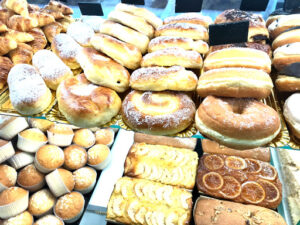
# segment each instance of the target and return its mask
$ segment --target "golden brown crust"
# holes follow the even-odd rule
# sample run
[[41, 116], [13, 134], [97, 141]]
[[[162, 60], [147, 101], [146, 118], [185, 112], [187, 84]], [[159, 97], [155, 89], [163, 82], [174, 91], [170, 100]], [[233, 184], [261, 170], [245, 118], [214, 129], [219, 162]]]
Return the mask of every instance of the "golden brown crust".
[[14, 15], [14, 12], [8, 9], [6, 9], [2, 8], [1, 10], [0, 8], [0, 20], [2, 23], [7, 25], [8, 21], [8, 19]]
[[32, 47], [34, 53], [37, 52], [37, 51], [45, 48], [47, 44], [47, 40], [43, 32], [40, 28], [34, 28], [27, 33], [31, 34], [34, 38], [34, 40], [30, 42], [26, 43]]
[[20, 16], [28, 17], [29, 13], [28, 12], [28, 4], [26, 0], [5, 0], [5, 5], [8, 9], [12, 10], [16, 13], [22, 15]]
[[296, 42], [300, 42], [300, 30], [299, 28], [297, 29], [293, 29], [289, 31], [284, 32], [277, 36], [275, 40], [272, 42], [272, 46], [273, 50], [277, 49], [277, 48], [282, 46], [288, 44]]
[[46, 36], [48, 41], [51, 43], [54, 38], [57, 34], [61, 33], [62, 29], [63, 28], [61, 24], [57, 22], [52, 22], [54, 23], [49, 24], [44, 27], [43, 26], [43, 31], [45, 35]]
[[300, 78], [283, 75], [278, 75], [278, 76], [275, 81], [276, 89], [277, 87], [278, 91], [287, 92], [295, 92], [300, 90]]
[[297, 26], [299, 26], [300, 20], [300, 15], [298, 14], [289, 14], [291, 15], [286, 15], [282, 16], [273, 22], [272, 22], [268, 28], [270, 35], [273, 39], [274, 39], [282, 33], [287, 30], [293, 28]]
[[7, 82], [7, 77], [10, 70], [13, 66], [13, 64], [11, 60], [7, 57], [4, 57], [0, 56], [0, 89], [2, 89]]
[[27, 17], [23, 17], [18, 15], [13, 15], [15, 16], [10, 17], [8, 21], [8, 27], [14, 30], [25, 32], [26, 32], [38, 26], [38, 21], [34, 18]]
[[[17, 48], [17, 43], [14, 39], [5, 37], [0, 37], [0, 54], [1, 56], [6, 54], [12, 50]], [[2, 57], [5, 58], [7, 57]]]
[[210, 17], [201, 15], [200, 13], [185, 13], [175, 16], [168, 17], [162, 22], [165, 24], [184, 23], [189, 23], [194, 24], [201, 25], [207, 28], [209, 27], [209, 25], [213, 23]]
[[[16, 216], [9, 218], [11, 219], [4, 220], [2, 225], [13, 225], [17, 224], [26, 225], [32, 225], [34, 221], [33, 216], [27, 211], [22, 212], [24, 213], [19, 214]], [[1, 223], [1, 219], [0, 221]]]
[[75, 184], [73, 176], [71, 172], [67, 170], [60, 168], [56, 170], [58, 171], [58, 172], [65, 185], [69, 191], [72, 191], [74, 188]]
[[75, 145], [71, 145], [64, 149], [64, 155], [65, 159], [64, 166], [69, 169], [74, 170], [78, 169], [84, 166], [87, 162], [87, 153], [85, 149], [79, 146]]
[[0, 165], [0, 184], [4, 185], [6, 187], [10, 187], [15, 185], [17, 177], [17, 173], [15, 169], [7, 165], [3, 164], [4, 165]]
[[43, 27], [44, 26], [52, 23], [55, 22], [55, 18], [51, 15], [47, 13], [43, 12], [36, 11], [34, 12], [29, 13], [30, 18], [35, 19], [37, 22], [39, 27]]
[[32, 163], [31, 165], [29, 165], [24, 168], [19, 172], [17, 181], [19, 185], [21, 185], [25, 187], [28, 187], [42, 183], [44, 181], [45, 175], [38, 171]]
[[55, 206], [54, 210], [56, 215], [65, 220], [67, 219], [71, 219], [78, 215], [80, 213], [84, 206], [84, 198], [81, 193], [76, 192], [72, 192], [70, 193], [65, 195], [59, 198]]
[[0, 193], [0, 206], [3, 206], [9, 204], [18, 200], [28, 195], [28, 191], [22, 188], [18, 187], [12, 187], [5, 190]]
[[43, 145], [36, 153], [36, 158], [40, 165], [48, 169], [53, 170], [63, 165], [64, 161], [64, 155], [62, 149], [57, 146], [51, 145]]
[[24, 43], [19, 43], [17, 48], [9, 52], [9, 56], [14, 64], [14, 65], [19, 64], [30, 64], [33, 56], [33, 50], [31, 46]]
[[55, 20], [63, 19], [64, 17], [64, 16], [61, 12], [57, 11], [44, 8], [43, 8], [39, 10], [41, 11], [40, 12], [46, 13], [49, 14], [55, 18]]
[[4, 35], [4, 37], [10, 39], [8, 40], [12, 40], [18, 43], [22, 43], [29, 42], [34, 40], [34, 37], [30, 34], [26, 32], [22, 32], [9, 29]]
[[8, 29], [6, 25], [2, 22], [0, 20], [0, 33], [2, 33], [8, 31]]
[[72, 8], [71, 8], [66, 5], [62, 3], [57, 1], [52, 0], [47, 4], [49, 5], [45, 6], [45, 9], [53, 10], [54, 11], [60, 12], [64, 15], [68, 15], [73, 14], [73, 12]]
[[109, 155], [110, 154], [110, 150], [109, 149], [106, 145], [100, 144], [96, 144], [88, 150], [88, 164], [93, 165], [97, 165], [105, 161]]

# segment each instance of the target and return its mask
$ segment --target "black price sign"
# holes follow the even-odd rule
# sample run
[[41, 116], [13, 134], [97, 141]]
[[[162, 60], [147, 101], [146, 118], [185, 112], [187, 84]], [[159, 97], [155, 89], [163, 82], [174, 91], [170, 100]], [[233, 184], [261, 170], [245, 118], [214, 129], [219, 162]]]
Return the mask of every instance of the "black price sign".
[[293, 63], [287, 66], [283, 69], [281, 70], [279, 74], [281, 75], [285, 75], [295, 77], [300, 78], [300, 63]]
[[284, 10], [287, 11], [291, 11], [293, 13], [299, 13], [300, 9], [300, 0], [285, 0], [284, 3]]
[[176, 0], [175, 4], [175, 12], [183, 13], [186, 12], [200, 12], [202, 8], [202, 6], [203, 0]]
[[126, 4], [141, 5], [145, 5], [145, 4], [144, 0], [121, 0], [121, 2]]
[[247, 42], [248, 38], [249, 21], [241, 21], [239, 22], [224, 23], [218, 24], [214, 24], [209, 26], [209, 40], [211, 46], [216, 45], [229, 44], [236, 43]]
[[269, 0], [243, 0], [241, 1], [240, 10], [247, 11], [265, 11], [265, 10], [267, 7]]
[[78, 5], [80, 9], [82, 15], [95, 16], [103, 16], [103, 12], [102, 7], [100, 3], [78, 3]]

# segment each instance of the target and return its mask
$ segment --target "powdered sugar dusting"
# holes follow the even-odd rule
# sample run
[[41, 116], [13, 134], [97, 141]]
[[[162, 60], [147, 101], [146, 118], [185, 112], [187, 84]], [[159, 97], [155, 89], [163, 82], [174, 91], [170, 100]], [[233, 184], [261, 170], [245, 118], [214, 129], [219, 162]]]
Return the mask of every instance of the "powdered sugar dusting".
[[89, 45], [90, 40], [94, 35], [95, 34], [93, 29], [88, 25], [84, 23], [80, 22], [75, 22], [70, 24], [67, 30], [67, 34], [69, 35], [76, 41], [80, 44], [85, 45]]
[[77, 170], [73, 173], [75, 181], [75, 185], [80, 187], [92, 184], [95, 181], [96, 177], [96, 172], [92, 169], [88, 167], [84, 167]]
[[192, 51], [181, 49], [183, 48], [172, 47], [171, 48], [167, 48], [163, 49], [150, 53], [146, 54], [143, 58], [143, 60], [148, 60], [152, 58], [163, 56], [169, 56], [171, 55], [176, 57], [180, 57], [184, 58], [188, 60], [189, 59], [197, 61], [197, 60], [201, 59], [201, 55], [196, 51]]
[[60, 56], [59, 57], [66, 59], [71, 58], [76, 58], [78, 52], [81, 48], [81, 47], [78, 43], [73, 40], [73, 38], [66, 34], [62, 33], [57, 35], [56, 35], [53, 40], [52, 45], [54, 45], [58, 52], [56, 53]]
[[83, 85], [75, 85], [70, 87], [70, 92], [75, 95], [80, 96], [90, 96], [93, 91], [97, 88], [97, 86], [93, 84], [89, 84], [87, 85], [81, 84]]

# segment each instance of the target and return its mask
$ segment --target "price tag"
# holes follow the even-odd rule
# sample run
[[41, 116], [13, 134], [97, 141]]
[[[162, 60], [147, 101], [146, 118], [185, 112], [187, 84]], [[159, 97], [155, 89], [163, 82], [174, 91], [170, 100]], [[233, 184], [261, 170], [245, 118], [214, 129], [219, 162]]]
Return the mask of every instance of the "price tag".
[[297, 63], [293, 63], [287, 66], [283, 69], [281, 70], [279, 74], [281, 75], [285, 75], [295, 77], [300, 78], [300, 64], [299, 62]]
[[80, 9], [82, 15], [93, 16], [103, 16], [103, 12], [102, 7], [100, 3], [78, 3], [78, 5]]
[[247, 11], [265, 11], [266, 8], [268, 4], [269, 0], [243, 0], [241, 1], [240, 10]]
[[200, 12], [202, 8], [202, 6], [203, 0], [176, 0], [175, 4], [175, 12], [183, 13], [186, 12]]
[[209, 26], [209, 37], [210, 45], [216, 45], [229, 44], [236, 43], [247, 42], [248, 38], [249, 21], [240, 21], [238, 22], [215, 24]]
[[145, 5], [145, 1], [143, 0], [121, 0], [121, 2], [126, 4], [141, 5]]
[[299, 14], [300, 6], [300, 1], [298, 0], [285, 0], [284, 3], [284, 10], [287, 11], [291, 11], [292, 13], [296, 13], [298, 12]]

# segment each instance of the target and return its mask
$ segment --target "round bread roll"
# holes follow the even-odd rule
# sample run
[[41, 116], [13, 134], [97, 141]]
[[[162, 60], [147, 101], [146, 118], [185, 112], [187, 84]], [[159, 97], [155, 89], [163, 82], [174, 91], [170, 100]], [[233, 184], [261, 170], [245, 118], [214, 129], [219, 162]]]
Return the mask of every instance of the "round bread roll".
[[203, 61], [201, 56], [198, 52], [194, 51], [188, 51], [181, 48], [173, 47], [172, 48], [168, 48], [149, 53], [144, 56], [141, 63], [141, 67], [163, 66], [174, 66], [176, 65], [181, 66], [186, 68], [197, 69], [201, 69], [203, 64]]
[[207, 96], [199, 107], [196, 113], [195, 120], [197, 129], [204, 135], [226, 146], [238, 149], [243, 149], [259, 147], [271, 142], [281, 130], [281, 125], [278, 113], [272, 108], [254, 99], [224, 98], [220, 98], [212, 96]]
[[82, 74], [72, 78], [69, 78], [61, 83], [57, 91], [57, 97], [59, 109], [69, 122], [77, 126], [82, 127], [96, 127], [104, 124], [110, 121], [113, 117], [117, 115], [120, 109], [121, 105], [121, 100], [117, 94], [112, 90], [107, 88], [94, 85], [89, 82], [83, 74]]
[[200, 76], [197, 88], [197, 92], [201, 97], [205, 97], [209, 95], [221, 96], [226, 97], [235, 97], [239, 98], [250, 97], [261, 99], [265, 98], [269, 96], [273, 87], [273, 83], [272, 80], [268, 74], [261, 70], [246, 68], [222, 68], [210, 70], [205, 72]]
[[127, 125], [134, 130], [157, 135], [169, 135], [177, 133], [184, 130], [192, 123], [195, 112], [195, 104], [188, 95], [181, 93], [168, 91], [162, 92], [149, 92], [131, 91], [125, 98], [122, 105], [122, 118]]
[[64, 149], [64, 156], [65, 160], [64, 165], [67, 169], [74, 170], [81, 168], [86, 165], [87, 161], [87, 153], [85, 149], [79, 146], [75, 145], [71, 145]]
[[276, 20], [271, 23], [268, 27], [269, 32], [271, 37], [274, 39], [279, 35], [285, 31], [291, 28], [295, 27], [300, 26], [300, 14], [292, 14], [290, 15], [286, 15], [282, 16]]
[[52, 95], [50, 89], [48, 88], [38, 72], [33, 66], [25, 64], [18, 64], [13, 67], [10, 71], [8, 77], [8, 83], [10, 94], [10, 99], [13, 106], [19, 113], [26, 115], [33, 115], [41, 112], [47, 108], [50, 104], [52, 99]]
[[287, 66], [293, 63], [300, 63], [300, 42], [294, 42], [296, 43], [292, 43], [285, 45], [284, 45], [276, 49], [273, 53], [274, 58], [273, 59], [273, 64], [275, 68], [279, 71], [283, 69]]
[[32, 225], [34, 220], [33, 221], [33, 217], [28, 211], [24, 211], [24, 212], [20, 214], [3, 221], [2, 225]]
[[84, 148], [89, 148], [93, 145], [95, 144], [96, 139], [94, 133], [89, 129], [80, 129], [76, 131], [75, 132], [73, 140], [73, 143]]
[[300, 42], [300, 27], [296, 27], [296, 28], [289, 29], [283, 32], [279, 35], [276, 38], [272, 43], [272, 46], [273, 50], [277, 49], [277, 48], [287, 44], [295, 43], [296, 42]]
[[31, 196], [29, 200], [29, 205], [28, 210], [33, 216], [40, 217], [51, 212], [55, 203], [56, 199], [51, 193], [48, 189], [43, 189], [37, 192], [32, 195]]
[[129, 81], [130, 75], [129, 73], [123, 66], [92, 48], [84, 48], [78, 55], [77, 59], [84, 71], [86, 78], [93, 83], [106, 87], [108, 87], [118, 92], [123, 92], [128, 89], [129, 85]]
[[180, 66], [173, 66], [168, 68], [160, 67], [153, 67], [141, 68], [133, 72], [130, 78], [130, 87], [136, 90], [149, 91], [162, 91], [166, 90], [183, 91], [194, 91], [196, 87], [197, 83], [197, 76], [191, 71], [187, 71], [184, 67]]
[[63, 33], [55, 36], [51, 44], [51, 49], [66, 65], [72, 69], [76, 69], [80, 68], [80, 66], [76, 59], [77, 54], [81, 47], [76, 41], [68, 35]]
[[51, 214], [47, 215], [37, 220], [34, 224], [35, 225], [49, 225], [47, 224], [56, 225], [64, 225], [64, 222], [59, 218], [53, 215], [49, 215]]
[[15, 185], [17, 180], [17, 173], [15, 169], [14, 168], [4, 164], [5, 165], [0, 165], [0, 192], [1, 192], [6, 189]]
[[45, 178], [44, 174], [38, 171], [36, 167], [32, 164], [31, 164], [22, 169], [18, 174], [18, 178], [17, 181], [18, 185], [32, 192], [34, 192], [42, 188], [45, 184]]
[[53, 90], [56, 90], [60, 82], [68, 77], [72, 76], [73, 74], [69, 67], [65, 65], [61, 59], [52, 52], [49, 50], [39, 50], [39, 51], [35, 53], [32, 59], [32, 65], [36, 67], [40, 73], [43, 79], [48, 87]]
[[201, 15], [200, 13], [182, 13], [182, 14], [165, 18], [163, 22], [165, 24], [169, 24], [184, 23], [188, 23], [200, 25], [205, 26], [203, 27], [208, 28], [210, 24], [214, 23], [213, 22], [212, 19], [208, 16]]
[[234, 48], [227, 48], [213, 52], [206, 57], [204, 64], [204, 71], [221, 68], [228, 67], [241, 67], [257, 69], [263, 70], [267, 73], [271, 73], [271, 61], [267, 53], [259, 50], [247, 48], [232, 47]]
[[290, 129], [291, 129], [292, 133], [295, 137], [300, 139], [300, 116], [299, 118], [300, 112], [299, 105], [300, 93], [294, 93], [285, 101], [283, 109], [283, 114], [288, 124]]
[[69, 25], [67, 29], [67, 35], [69, 35], [71, 37], [78, 43], [82, 46], [85, 47], [90, 47], [90, 41], [91, 39], [94, 35], [95, 34], [93, 29], [88, 25], [79, 21], [78, 22], [74, 22]]

